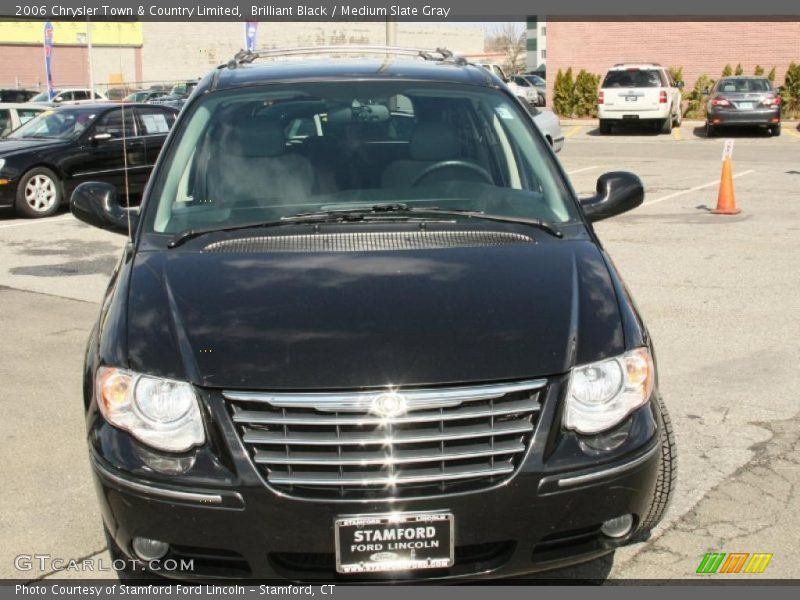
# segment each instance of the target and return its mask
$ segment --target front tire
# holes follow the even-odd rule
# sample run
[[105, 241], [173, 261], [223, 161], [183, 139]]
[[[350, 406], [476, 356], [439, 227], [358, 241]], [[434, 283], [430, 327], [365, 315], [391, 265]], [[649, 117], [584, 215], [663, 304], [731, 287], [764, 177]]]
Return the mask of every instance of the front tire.
[[649, 509], [644, 515], [634, 537], [641, 538], [646, 538], [652, 530], [662, 519], [668, 507], [674, 491], [677, 475], [677, 456], [674, 432], [670, 416], [663, 402], [659, 397], [657, 404], [657, 409], [661, 415], [662, 425], [660, 436], [660, 452], [657, 478], [653, 497]]
[[774, 137], [780, 136], [781, 132], [781, 126], [782, 125], [778, 124], [777, 125], [773, 125], [770, 129], [770, 134]]
[[36, 167], [25, 173], [21, 178], [17, 187], [15, 207], [18, 213], [29, 218], [41, 218], [50, 216], [57, 212], [61, 205], [63, 198], [63, 188], [57, 175], [50, 169], [43, 167]]

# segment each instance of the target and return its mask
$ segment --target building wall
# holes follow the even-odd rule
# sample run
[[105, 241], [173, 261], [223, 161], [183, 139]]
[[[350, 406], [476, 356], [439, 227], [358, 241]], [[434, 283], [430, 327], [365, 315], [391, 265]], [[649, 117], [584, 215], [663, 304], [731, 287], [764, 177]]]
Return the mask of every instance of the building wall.
[[[244, 44], [243, 23], [194, 23], [188, 24], [160, 22], [148, 22], [143, 24], [142, 74], [144, 81], [170, 80], [200, 77], [210, 70], [231, 58]], [[385, 44], [385, 24], [377, 22], [328, 23], [292, 22], [260, 22], [258, 31], [257, 46], [267, 48], [337, 44]], [[455, 26], [415, 23], [398, 23], [397, 44], [403, 46], [433, 48], [442, 46], [457, 52], [483, 52], [485, 31], [479, 26]]]
[[527, 70], [531, 71], [538, 69], [538, 67], [546, 65], [547, 31], [547, 21], [541, 18], [533, 17], [529, 17], [527, 21], [526, 39], [527, 45], [527, 54], [526, 56]]
[[552, 96], [552, 88], [558, 68], [565, 70], [571, 66], [575, 73], [582, 68], [602, 76], [612, 64], [623, 62], [657, 62], [665, 66], [682, 67], [686, 86], [691, 89], [699, 75], [705, 74], [717, 79], [727, 63], [734, 68], [741, 63], [745, 73], [752, 74], [756, 65], [761, 65], [767, 74], [772, 67], [776, 67], [776, 84], [782, 84], [786, 69], [791, 61], [800, 61], [800, 22], [645, 22], [639, 21], [617, 22], [590, 22], [548, 21], [547, 26], [547, 63], [548, 103]]

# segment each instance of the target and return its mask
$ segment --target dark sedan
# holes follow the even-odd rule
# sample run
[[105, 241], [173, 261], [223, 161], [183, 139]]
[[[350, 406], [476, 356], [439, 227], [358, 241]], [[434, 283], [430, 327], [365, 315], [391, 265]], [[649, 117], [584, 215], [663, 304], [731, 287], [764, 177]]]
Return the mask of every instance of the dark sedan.
[[168, 106], [108, 104], [104, 103], [61, 108], [44, 112], [0, 141], [0, 206], [13, 206], [22, 215], [29, 217], [44, 217], [54, 214], [77, 185], [85, 181], [98, 179], [115, 185], [122, 198], [130, 203], [138, 201], [168, 132], [175, 120], [178, 111]]
[[708, 137], [712, 137], [718, 133], [720, 128], [728, 126], [757, 126], [767, 128], [773, 137], [781, 134], [781, 96], [766, 77], [746, 76], [721, 78], [710, 92], [707, 107], [706, 131]]

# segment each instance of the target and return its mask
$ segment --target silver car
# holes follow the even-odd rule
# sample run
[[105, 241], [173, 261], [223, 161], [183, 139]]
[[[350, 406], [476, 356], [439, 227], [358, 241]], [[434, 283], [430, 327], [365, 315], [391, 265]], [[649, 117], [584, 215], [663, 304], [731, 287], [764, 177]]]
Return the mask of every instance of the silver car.
[[561, 130], [559, 118], [550, 110], [544, 110], [534, 107], [529, 107], [529, 111], [534, 115], [534, 121], [555, 152], [559, 152], [564, 146], [565, 138]]

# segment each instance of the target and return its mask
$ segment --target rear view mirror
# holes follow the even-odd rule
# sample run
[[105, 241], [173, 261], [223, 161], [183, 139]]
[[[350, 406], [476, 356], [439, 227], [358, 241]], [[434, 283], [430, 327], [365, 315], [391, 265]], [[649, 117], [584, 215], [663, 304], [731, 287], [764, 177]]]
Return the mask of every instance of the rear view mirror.
[[119, 203], [115, 186], [101, 182], [87, 182], [79, 185], [72, 194], [70, 203], [73, 216], [78, 219], [92, 226], [121, 233], [128, 233], [129, 221], [131, 230], [135, 230], [139, 216], [138, 208], [130, 209], [124, 207]]
[[702, 94], [704, 95], [708, 95], [710, 94], [710, 90], [707, 86], [703, 91]]
[[686, 84], [682, 81], [677, 81], [676, 83], [676, 87], [679, 89], [683, 89], [685, 85]]
[[606, 173], [597, 178], [596, 195], [585, 199], [581, 199], [580, 203], [586, 216], [590, 222], [596, 222], [628, 211], [641, 205], [644, 199], [644, 190], [643, 185], [639, 177], [632, 173], [619, 171]]

